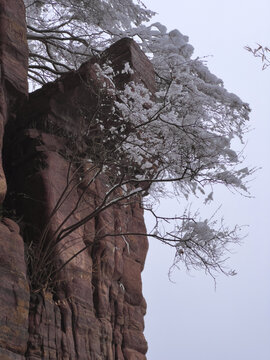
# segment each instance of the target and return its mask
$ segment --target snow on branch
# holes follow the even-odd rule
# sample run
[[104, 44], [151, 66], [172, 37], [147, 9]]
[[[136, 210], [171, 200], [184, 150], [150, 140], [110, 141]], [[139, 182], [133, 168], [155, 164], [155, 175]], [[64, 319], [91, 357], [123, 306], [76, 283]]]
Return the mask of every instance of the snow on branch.
[[[214, 184], [220, 184], [244, 194], [248, 194], [247, 180], [254, 171], [243, 164], [244, 160], [241, 150], [235, 149], [235, 143], [244, 144], [244, 134], [248, 131], [249, 106], [236, 95], [228, 92], [220, 79], [211, 73], [202, 59], [193, 58], [193, 48], [188, 41], [188, 37], [175, 30], [168, 32], [165, 26], [159, 23], [147, 24], [153, 13], [131, 0], [116, 1], [56, 0], [42, 1], [24, 0], [27, 10], [30, 56], [29, 77], [40, 84], [56, 77], [64, 71], [77, 68], [90, 56], [95, 55], [97, 60], [97, 76], [104, 84], [100, 91], [99, 106], [93, 115], [87, 108], [80, 108], [84, 120], [79, 139], [87, 145], [81, 161], [96, 165], [98, 169], [97, 177], [107, 176], [108, 190], [95, 210], [84, 217], [80, 222], [67, 226], [63, 223], [52, 240], [54, 245], [68, 236], [76, 229], [109, 207], [132, 201], [143, 202], [142, 197], [149, 195], [147, 200], [166, 194], [165, 183], [172, 182], [175, 196], [203, 195], [207, 203], [213, 199]], [[230, 231], [222, 222], [218, 225], [210, 220], [200, 220], [185, 213], [175, 219], [174, 230], [162, 232], [159, 227], [148, 235], [174, 247], [176, 251], [174, 266], [181, 260], [189, 268], [204, 268], [207, 273], [218, 270], [225, 272], [223, 264], [229, 244], [238, 243], [237, 226]], [[141, 82], [129, 82], [121, 91], [114, 86], [115, 73], [111, 63], [101, 64], [99, 56], [104, 49], [115, 41], [126, 36], [138, 40], [140, 47], [151, 60], [156, 74], [157, 90], [153, 95]], [[132, 74], [133, 70], [131, 64], [125, 63], [121, 72]], [[159, 224], [173, 221], [155, 214]], [[267, 59], [262, 51], [269, 51], [260, 47], [254, 53]], [[105, 120], [102, 116], [102, 107], [109, 109]], [[70, 216], [79, 208], [82, 197], [71, 212]], [[211, 186], [211, 193], [206, 195], [207, 186]], [[128, 232], [120, 232], [123, 237], [128, 238]], [[107, 91], [106, 99], [102, 97], [102, 91]]]

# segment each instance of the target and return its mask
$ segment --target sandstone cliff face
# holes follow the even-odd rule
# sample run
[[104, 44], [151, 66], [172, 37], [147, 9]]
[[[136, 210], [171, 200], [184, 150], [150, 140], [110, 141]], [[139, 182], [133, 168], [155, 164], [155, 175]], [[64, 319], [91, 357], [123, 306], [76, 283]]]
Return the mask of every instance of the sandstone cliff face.
[[[78, 252], [88, 244], [88, 249], [77, 256], [60, 272], [51, 290], [44, 293], [32, 293], [30, 301], [28, 347], [25, 359], [145, 359], [147, 345], [143, 335], [143, 317], [145, 313], [146, 305], [142, 295], [141, 272], [143, 268], [148, 245], [146, 238], [129, 236], [128, 243], [121, 237], [107, 237], [100, 241], [95, 241], [95, 234], [103, 232], [113, 234], [118, 226], [128, 232], [144, 231], [143, 213], [137, 202], [124, 207], [112, 206], [58, 244], [53, 255], [54, 262], [60, 266], [74, 254]], [[57, 151], [61, 145], [61, 139], [33, 129], [22, 134], [22, 143], [17, 142], [18, 149], [24, 149], [25, 155], [21, 154], [21, 162], [16, 164], [17, 178], [13, 177], [14, 187], [19, 194], [24, 190], [24, 201], [19, 200], [25, 222], [35, 226], [29, 229], [31, 238], [36, 235], [36, 228], [41, 228], [50, 221], [46, 218], [51, 212], [65, 184], [68, 168], [68, 162]], [[102, 197], [106, 191], [106, 182], [97, 181], [86, 194], [85, 203], [89, 212]], [[51, 229], [56, 227], [67, 215], [78, 199], [79, 193], [75, 191], [50, 222]], [[43, 169], [34, 169], [29, 165], [30, 151], [33, 163], [40, 163], [38, 159], [43, 159]], [[70, 223], [80, 220], [83, 213], [77, 212], [69, 219]], [[27, 184], [20, 181], [15, 184], [15, 179], [27, 179]]]
[[[26, 265], [24, 255], [24, 243], [22, 238], [19, 234], [19, 226], [13, 221], [3, 217], [0, 226], [0, 321], [0, 358], [4, 360], [13, 359], [23, 359], [27, 348], [28, 334], [29, 290], [28, 282], [26, 276]], [[8, 119], [14, 119], [16, 112], [19, 112], [27, 96], [28, 91], [27, 84], [27, 76], [28, 51], [26, 41], [26, 27], [24, 13], [24, 5], [22, 0], [17, 1], [9, 0], [1, 0], [0, 3], [0, 146], [2, 150], [3, 144], [4, 127], [7, 123]], [[2, 165], [2, 153], [1, 151], [0, 164], [0, 203], [2, 204], [5, 196], [7, 187]]]
[[[0, 112], [1, 140], [5, 124], [4, 149], [4, 165], [8, 188], [5, 205], [15, 221], [3, 216], [0, 225], [0, 358], [7, 360], [69, 359], [110, 360], [146, 360], [147, 344], [143, 334], [146, 305], [142, 293], [141, 272], [143, 268], [148, 246], [147, 237], [113, 235], [120, 232], [143, 233], [145, 229], [140, 200], [130, 203], [117, 203], [101, 212], [63, 238], [55, 240], [54, 234], [65, 226], [71, 226], [93, 211], [103, 199], [108, 187], [108, 177], [101, 175], [89, 185], [89, 178], [92, 174], [87, 163], [79, 172], [79, 184], [71, 192], [63, 192], [69, 179], [78, 175], [78, 168], [70, 165], [70, 151], [77, 146], [84, 150], [83, 142], [70, 144], [70, 133], [78, 140], [78, 129], [83, 119], [82, 109], [87, 108], [88, 115], [96, 113], [98, 101], [102, 95], [105, 105], [100, 111], [103, 121], [110, 123], [109, 110], [113, 100], [108, 82], [101, 95], [100, 90], [107, 80], [98, 76], [97, 59], [89, 61], [76, 72], [67, 74], [54, 83], [48, 84], [31, 95], [27, 102], [27, 48], [25, 38], [24, 8], [22, 1], [0, 0], [0, 26], [1, 30], [0, 41], [1, 83]], [[154, 92], [154, 72], [152, 66], [136, 44], [129, 39], [123, 39], [105, 52], [100, 62], [110, 60], [117, 71], [128, 61], [135, 73], [115, 77], [115, 85], [120, 88], [128, 81], [142, 82]], [[0, 194], [3, 201], [6, 190], [4, 174], [0, 166]], [[64, 193], [65, 199], [57, 208], [58, 200]]]
[[[28, 49], [26, 39], [26, 33], [25, 12], [23, 0], [0, 0], [0, 57], [0, 146], [2, 147], [4, 128], [7, 122], [8, 118], [14, 117], [15, 113], [19, 110], [28, 93], [27, 77], [28, 57]], [[2, 203], [4, 199], [6, 191], [6, 184], [5, 177], [2, 166], [2, 154], [0, 160], [0, 202]]]

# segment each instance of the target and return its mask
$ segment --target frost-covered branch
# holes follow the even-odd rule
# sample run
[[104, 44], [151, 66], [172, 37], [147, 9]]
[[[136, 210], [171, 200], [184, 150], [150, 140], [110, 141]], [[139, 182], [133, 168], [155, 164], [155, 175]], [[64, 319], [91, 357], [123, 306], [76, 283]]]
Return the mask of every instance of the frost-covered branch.
[[[146, 9], [140, 1], [124, 0], [103, 1], [99, 0], [54, 0], [42, 1], [24, 0], [27, 10], [28, 34], [30, 54], [29, 78], [40, 84], [54, 79], [67, 70], [76, 70], [89, 57], [96, 63], [97, 77], [104, 80], [105, 85], [96, 91], [97, 105], [94, 111], [86, 104], [79, 109], [83, 119], [76, 134], [70, 134], [73, 143], [83, 144], [84, 151], [75, 155], [75, 160], [67, 176], [67, 184], [57, 202], [42, 237], [38, 251], [38, 264], [48, 264], [54, 251], [78, 229], [109, 208], [133, 201], [143, 203], [147, 194], [148, 201], [167, 193], [166, 184], [172, 183], [175, 196], [203, 195], [206, 203], [212, 201], [215, 184], [220, 184], [244, 194], [248, 194], [247, 181], [254, 170], [244, 165], [242, 152], [235, 149], [236, 141], [239, 149], [244, 143], [244, 135], [248, 130], [249, 106], [238, 97], [225, 89], [223, 82], [209, 71], [203, 59], [193, 57], [193, 48], [188, 41], [188, 37], [175, 30], [168, 32], [165, 26], [159, 23], [148, 24], [153, 12]], [[229, 245], [238, 242], [237, 227], [229, 231], [222, 221], [218, 226], [210, 220], [202, 220], [185, 213], [174, 218], [167, 218], [155, 213], [150, 205], [147, 209], [156, 219], [155, 232], [138, 236], [148, 235], [176, 248], [175, 265], [181, 260], [187, 267], [204, 268], [206, 272], [211, 274], [217, 270], [224, 271], [223, 262]], [[114, 86], [117, 74], [109, 62], [104, 63], [104, 49], [117, 40], [124, 37], [137, 39], [142, 50], [151, 59], [156, 75], [157, 90], [153, 95], [142, 83], [129, 82], [121, 91]], [[92, 184], [106, 177], [107, 190], [94, 209], [85, 213], [87, 193]], [[51, 234], [48, 229], [55, 215], [79, 186], [81, 192], [74, 206]], [[132, 236], [129, 232], [120, 230], [112, 234], [95, 235], [96, 240], [107, 236]], [[266, 53], [269, 49], [260, 47], [253, 53], [267, 61]], [[132, 74], [132, 64], [126, 63], [121, 71]], [[84, 215], [76, 222], [73, 217], [84, 208]], [[78, 169], [87, 169], [80, 180]], [[207, 186], [211, 186], [211, 193], [207, 195]]]
[[[123, 0], [113, 0], [108, 2], [100, 0], [56, 0], [40, 1], [24, 0], [26, 7], [29, 48], [31, 53], [38, 56], [32, 56], [30, 62], [30, 66], [42, 66], [43, 77], [48, 81], [54, 79], [58, 74], [50, 70], [51, 66], [47, 66], [46, 58], [41, 60], [40, 56], [46, 57], [51, 65], [55, 61], [64, 65], [69, 68], [77, 69], [83, 61], [104, 49], [113, 42], [114, 36], [119, 38], [124, 29], [128, 29], [133, 26], [137, 26], [144, 21], [148, 21], [154, 13], [146, 9], [141, 1]], [[40, 77], [36, 82], [41, 82]], [[48, 52], [48, 46], [52, 48]], [[32, 78], [35, 78], [32, 73]]]
[[249, 46], [245, 46], [245, 49], [250, 52], [256, 57], [261, 59], [262, 65], [262, 69], [264, 70], [268, 67], [270, 66], [270, 61], [269, 54], [270, 56], [270, 51], [269, 47], [260, 45], [258, 43], [256, 48], [252, 48]]

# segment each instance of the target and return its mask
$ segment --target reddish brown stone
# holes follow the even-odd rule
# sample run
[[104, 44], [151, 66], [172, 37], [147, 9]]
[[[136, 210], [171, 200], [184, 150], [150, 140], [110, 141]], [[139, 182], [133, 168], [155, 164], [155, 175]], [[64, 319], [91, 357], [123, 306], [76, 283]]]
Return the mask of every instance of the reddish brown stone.
[[[3, 78], [1, 80], [5, 83], [5, 87], [12, 86], [15, 92], [24, 95], [26, 95], [28, 91], [27, 80], [28, 56], [28, 47], [26, 37], [25, 9], [23, 0], [0, 0], [0, 35], [1, 63], [1, 70]], [[7, 90], [7, 100], [9, 104], [16, 99], [10, 97], [11, 91]]]
[[10, 350], [0, 348], [0, 359], [3, 360], [25, 360], [25, 356], [24, 355], [20, 355], [13, 352], [14, 351], [8, 351]]
[[[26, 266], [23, 240], [19, 234], [19, 226], [13, 221], [7, 218], [3, 218], [0, 224], [0, 340], [0, 358], [4, 360], [23, 360], [27, 348], [28, 332], [29, 288], [26, 273]], [[22, 0], [0, 0], [0, 155], [0, 204], [2, 204], [5, 197], [7, 188], [5, 175], [3, 169], [2, 158], [4, 127], [8, 120], [15, 120], [15, 115], [20, 109], [27, 96], [27, 77], [28, 55], [26, 40], [25, 8]]]
[[[26, 267], [24, 253], [24, 246], [23, 239], [13, 230], [17, 228], [17, 225], [8, 219], [8, 227], [0, 222], [0, 282], [1, 286], [0, 297], [0, 348], [7, 358], [11, 356], [6, 350], [23, 356], [27, 348], [28, 334], [28, 320], [29, 298], [29, 291], [28, 282], [26, 276]], [[19, 357], [14, 357], [14, 359], [19, 359]]]
[[[0, 150], [2, 150], [2, 145], [4, 132], [4, 128], [9, 118], [15, 118], [15, 113], [18, 113], [28, 94], [27, 76], [28, 62], [28, 48], [26, 40], [26, 33], [25, 10], [23, 0], [0, 0]], [[0, 155], [0, 205], [3, 201], [6, 193], [7, 187], [5, 175], [3, 170], [2, 155]]]
[[[103, 56], [109, 63], [110, 61], [116, 75], [114, 79], [115, 83], [121, 88], [127, 83], [131, 81], [138, 83], [142, 83], [154, 94], [156, 90], [155, 79], [155, 74], [154, 69], [151, 63], [144, 53], [141, 50], [138, 44], [129, 38], [123, 38], [112, 45], [109, 49], [105, 51]], [[132, 73], [122, 74], [126, 63], [128, 63], [131, 68], [134, 72]]]
[[124, 337], [124, 347], [130, 349], [134, 350], [142, 354], [145, 354], [147, 351], [147, 343], [141, 331], [128, 329], [126, 330], [124, 330], [123, 339]]
[[124, 348], [124, 355], [125, 360], [146, 360], [146, 356], [139, 352], [135, 351], [136, 350], [126, 348], [125, 350]]
[[[23, 114], [8, 130], [7, 152], [9, 157], [7, 169], [10, 192], [7, 203], [21, 220], [21, 229], [27, 248], [33, 249], [44, 240], [39, 259], [35, 265], [46, 281], [32, 282], [30, 302], [27, 283], [22, 238], [18, 235], [19, 228], [10, 220], [5, 218], [0, 226], [0, 246], [4, 246], [0, 261], [8, 285], [2, 286], [4, 297], [0, 298], [0, 310], [9, 314], [8, 322], [3, 315], [1, 319], [0, 351], [10, 360], [20, 360], [23, 355], [26, 360], [104, 360], [146, 360], [147, 343], [143, 335], [144, 323], [143, 318], [146, 307], [142, 292], [141, 276], [148, 247], [147, 237], [143, 236], [112, 236], [116, 231], [133, 232], [146, 232], [139, 200], [124, 207], [119, 204], [110, 207], [56, 243], [54, 235], [58, 228], [70, 226], [94, 210], [102, 200], [107, 189], [108, 178], [101, 176], [87, 189], [86, 184], [91, 174], [87, 173], [87, 165], [80, 174], [82, 181], [67, 197], [58, 210], [53, 212], [67, 182], [70, 151], [68, 134], [80, 134], [78, 127], [84, 119], [81, 110], [87, 107], [88, 115], [95, 113], [99, 99], [98, 91], [106, 79], [97, 75], [98, 67], [95, 59], [82, 66], [78, 72], [69, 73], [32, 94]], [[115, 67], [129, 61], [134, 70], [132, 77], [114, 79], [120, 88], [125, 81], [142, 81], [154, 92], [154, 73], [150, 63], [134, 42], [126, 38], [107, 50], [102, 61], [110, 57]], [[110, 95], [110, 81], [104, 89], [105, 106], [101, 115], [105, 122], [111, 120], [109, 115], [113, 99]], [[13, 76], [7, 66], [6, 74], [7, 82], [13, 86]], [[10, 41], [20, 34], [20, 23], [10, 36]], [[9, 53], [14, 54], [17, 48], [10, 44]], [[23, 48], [18, 48], [18, 60], [23, 54]], [[23, 92], [23, 82], [18, 81], [18, 89]], [[75, 176], [76, 168], [71, 166], [70, 174]], [[83, 192], [83, 200], [76, 209], [76, 205]], [[83, 141], [75, 145], [83, 150]], [[14, 0], [9, 3], [8, 9], [15, 4]], [[58, 269], [55, 276], [48, 274]], [[146, 67], [150, 72], [145, 75]], [[40, 253], [35, 249], [35, 255]]]

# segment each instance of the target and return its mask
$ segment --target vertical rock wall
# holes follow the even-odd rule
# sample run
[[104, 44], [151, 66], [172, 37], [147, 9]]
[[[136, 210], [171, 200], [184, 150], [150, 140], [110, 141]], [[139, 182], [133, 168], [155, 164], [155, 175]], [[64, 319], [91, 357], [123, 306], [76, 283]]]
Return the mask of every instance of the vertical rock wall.
[[[25, 11], [23, 0], [0, 0], [0, 148], [2, 149], [2, 145], [4, 131], [4, 127], [9, 117], [14, 117], [19, 110], [28, 93], [27, 77], [28, 57], [28, 48], [26, 40], [26, 34]], [[3, 172], [2, 161], [2, 157], [0, 157], [0, 204], [4, 199], [6, 191], [6, 183], [5, 176]]]
[[[138, 203], [132, 203], [124, 206], [115, 205], [107, 209], [61, 242], [53, 255], [54, 261], [60, 266], [73, 255], [89, 244], [89, 247], [63, 268], [51, 290], [31, 295], [29, 319], [29, 340], [26, 358], [30, 360], [39, 359], [145, 359], [147, 344], [143, 335], [144, 323], [143, 318], [147, 308], [142, 293], [141, 272], [143, 268], [148, 246], [146, 237], [129, 236], [127, 240], [121, 236], [105, 238], [97, 241], [94, 235], [103, 233], [114, 234], [117, 228], [127, 232], [145, 232], [143, 212]], [[17, 143], [17, 148], [26, 152], [20, 156], [21, 161], [16, 163], [16, 179], [27, 179], [27, 184], [18, 181], [14, 186], [19, 193], [24, 192], [24, 201], [19, 200], [25, 223], [32, 223], [34, 235], [36, 227], [40, 228], [49, 222], [48, 217], [65, 185], [69, 163], [58, 151], [64, 145], [61, 138], [33, 129], [25, 132]], [[106, 180], [101, 178], [88, 189], [81, 210], [72, 215], [67, 224], [80, 220], [86, 213], [91, 211], [104, 196], [107, 189]], [[58, 225], [69, 213], [76, 203], [81, 193], [75, 191], [64, 204], [50, 223], [51, 230]], [[33, 164], [43, 164], [42, 168], [29, 166], [29, 160]]]
[[[31, 246], [43, 239], [42, 254], [55, 231], [66, 218], [65, 225], [71, 225], [93, 210], [102, 200], [107, 190], [108, 180], [105, 176], [101, 177], [90, 186], [86, 187], [88, 174], [87, 167], [80, 175], [83, 181], [66, 199], [53, 217], [51, 215], [67, 181], [67, 173], [72, 170], [66, 153], [68, 134], [77, 132], [83, 117], [81, 109], [85, 107], [94, 114], [101, 95], [100, 90], [107, 81], [104, 98], [105, 104], [100, 113], [105, 122], [110, 122], [109, 111], [113, 99], [109, 94], [110, 82], [99, 77], [96, 59], [84, 64], [78, 72], [69, 73], [54, 83], [46, 85], [32, 95], [27, 103], [27, 82], [26, 78], [27, 58], [23, 0], [0, 0], [0, 62], [1, 66], [0, 99], [0, 139], [2, 143], [4, 125], [7, 124], [4, 144], [5, 162], [8, 190], [6, 204], [18, 223], [3, 217], [0, 224], [0, 358], [7, 360], [69, 359], [110, 360], [144, 360], [147, 349], [147, 344], [143, 335], [146, 306], [142, 293], [141, 272], [143, 268], [148, 246], [146, 237], [125, 236], [113, 236], [117, 231], [145, 232], [143, 213], [139, 201], [127, 204], [120, 203], [110, 207], [57, 243], [45, 261], [41, 254], [39, 263], [45, 270], [42, 275], [59, 268], [75, 254], [87, 246], [84, 250], [57, 273], [56, 281], [42, 291], [29, 287], [26, 268], [31, 252]], [[129, 39], [123, 39], [105, 52], [102, 61], [110, 60], [117, 71], [128, 61], [135, 73], [115, 77], [115, 84], [120, 88], [128, 81], [141, 81], [154, 92], [154, 72], [152, 66], [136, 44]], [[6, 193], [5, 177], [0, 165], [0, 197], [2, 202]], [[83, 192], [84, 196], [79, 211], [69, 212], [75, 206]], [[51, 259], [53, 266], [51, 271], [48, 263]], [[41, 235], [46, 227], [46, 237]], [[105, 233], [112, 236], [100, 237]], [[25, 242], [27, 251], [23, 251]]]
[[[2, 205], [6, 192], [7, 186], [2, 164], [2, 151], [0, 151], [0, 205], [1, 209], [0, 236], [0, 358], [4, 360], [19, 360], [24, 359], [25, 352], [27, 348], [28, 332], [29, 292], [28, 282], [26, 278], [26, 265], [24, 255], [24, 244], [23, 240], [19, 234], [19, 226], [13, 221], [3, 217], [3, 212]], [[28, 50], [26, 40], [26, 35], [25, 12], [24, 5], [22, 0], [0, 0], [0, 150], [3, 146], [3, 142], [4, 128], [9, 118], [15, 118], [27, 96], [27, 76]]]

